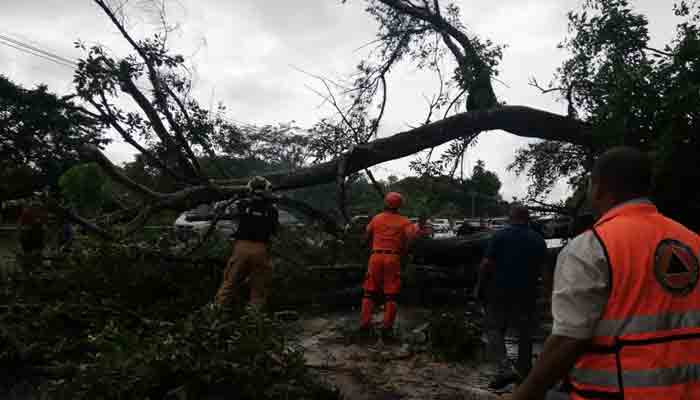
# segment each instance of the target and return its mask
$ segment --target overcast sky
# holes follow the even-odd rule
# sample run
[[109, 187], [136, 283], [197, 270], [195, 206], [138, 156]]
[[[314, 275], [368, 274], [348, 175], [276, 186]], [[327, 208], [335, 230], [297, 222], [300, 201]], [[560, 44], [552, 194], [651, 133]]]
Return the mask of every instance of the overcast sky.
[[[195, 68], [196, 96], [205, 107], [223, 102], [233, 120], [256, 124], [296, 121], [303, 128], [332, 112], [309, 87], [318, 87], [318, 82], [298, 70], [335, 78], [346, 76], [366, 53], [362, 46], [373, 40], [376, 30], [375, 22], [364, 10], [364, 0], [349, 0], [345, 5], [338, 0], [174, 0], [168, 3], [168, 20], [181, 26], [169, 40], [175, 50], [190, 58]], [[470, 32], [508, 46], [500, 67], [502, 83], [494, 83], [497, 95], [509, 104], [527, 105], [565, 114], [565, 105], [529, 86], [528, 79], [534, 76], [542, 83], [548, 82], [566, 54], [555, 47], [565, 37], [567, 26], [566, 13], [581, 4], [579, 0], [509, 0], [493, 1], [459, 0], [464, 22]], [[88, 0], [0, 0], [0, 34], [11, 36], [70, 59], [77, 59], [82, 54], [72, 46], [79, 39], [89, 43], [100, 42], [118, 54], [126, 54], [129, 48], [97, 6]], [[436, 79], [405, 64], [393, 71], [389, 84], [389, 101], [379, 135], [386, 136], [405, 130], [425, 118], [426, 104], [425, 98], [436, 91]], [[476, 145], [469, 150], [464, 170], [470, 171], [477, 158], [484, 160], [488, 169], [496, 171], [503, 182], [502, 194], [507, 198], [525, 195], [527, 180], [506, 171], [506, 167], [513, 159], [515, 150], [529, 141], [501, 132], [482, 133]], [[29, 87], [43, 82], [59, 94], [69, 93], [72, 86], [72, 69], [0, 45], [0, 72], [16, 82]], [[649, 16], [653, 44], [661, 46], [672, 38], [675, 21], [672, 11], [673, 0], [631, 0], [637, 9]], [[143, 0], [132, 0], [128, 3], [131, 29], [138, 36], [155, 31], [155, 19], [142, 7]], [[380, 177], [408, 175], [408, 157], [372, 168]], [[133, 152], [129, 146], [117, 141], [108, 148], [108, 155], [116, 162], [130, 161]], [[562, 183], [550, 196], [556, 200], [569, 193]]]

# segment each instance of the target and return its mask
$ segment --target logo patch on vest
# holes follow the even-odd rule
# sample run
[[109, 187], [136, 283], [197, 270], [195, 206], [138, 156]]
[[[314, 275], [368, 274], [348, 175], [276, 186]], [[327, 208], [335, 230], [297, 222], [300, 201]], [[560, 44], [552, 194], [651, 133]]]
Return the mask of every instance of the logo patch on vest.
[[698, 260], [692, 250], [686, 245], [678, 241], [670, 239], [666, 239], [661, 241], [657, 247], [655, 254], [655, 277], [662, 287], [668, 292], [674, 295], [685, 296], [697, 286], [700, 268]]

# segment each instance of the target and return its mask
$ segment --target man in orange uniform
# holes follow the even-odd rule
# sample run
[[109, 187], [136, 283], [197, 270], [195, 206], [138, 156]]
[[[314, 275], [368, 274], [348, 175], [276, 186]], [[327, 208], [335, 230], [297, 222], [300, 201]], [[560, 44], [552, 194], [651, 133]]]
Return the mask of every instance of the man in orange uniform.
[[[555, 272], [552, 299], [553, 327], [542, 354], [528, 377], [511, 397], [516, 400], [569, 398], [574, 399], [606, 399], [615, 398], [631, 400], [700, 399], [700, 291], [698, 287], [700, 236], [661, 214], [648, 198], [652, 173], [650, 162], [644, 154], [632, 148], [616, 148], [605, 153], [597, 160], [591, 175], [590, 196], [592, 207], [600, 217], [592, 228], [572, 240], [559, 255]], [[546, 391], [563, 377], [567, 383], [568, 394]]]
[[367, 227], [367, 237], [371, 252], [368, 264], [368, 270], [363, 287], [364, 295], [362, 302], [360, 329], [361, 333], [369, 334], [372, 312], [375, 300], [380, 294], [384, 294], [385, 304], [382, 338], [390, 339], [397, 310], [396, 298], [400, 289], [400, 280], [401, 258], [407, 250], [411, 224], [409, 220], [397, 213], [403, 202], [401, 194], [394, 192], [386, 193], [384, 201], [386, 210], [372, 218]]

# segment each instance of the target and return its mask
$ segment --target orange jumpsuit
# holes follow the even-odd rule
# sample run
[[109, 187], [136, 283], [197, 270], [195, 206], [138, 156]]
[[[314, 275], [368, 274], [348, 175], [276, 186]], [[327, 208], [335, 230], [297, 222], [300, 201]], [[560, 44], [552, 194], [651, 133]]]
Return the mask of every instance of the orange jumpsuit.
[[364, 292], [361, 315], [361, 327], [368, 327], [371, 321], [372, 310], [374, 305], [374, 300], [379, 294], [383, 294], [385, 298], [385, 308], [383, 325], [386, 330], [392, 328], [397, 312], [396, 296], [399, 292], [400, 286], [401, 255], [406, 249], [408, 237], [411, 229], [411, 224], [409, 220], [395, 212], [385, 211], [375, 216], [367, 226], [367, 233], [372, 239], [371, 245], [372, 253], [369, 258], [367, 274], [363, 286]]

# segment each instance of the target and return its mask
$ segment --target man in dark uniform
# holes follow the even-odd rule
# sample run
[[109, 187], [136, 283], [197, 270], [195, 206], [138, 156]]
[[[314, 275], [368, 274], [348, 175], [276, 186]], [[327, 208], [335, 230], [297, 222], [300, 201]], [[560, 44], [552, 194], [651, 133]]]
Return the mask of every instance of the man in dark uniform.
[[265, 305], [269, 294], [272, 271], [268, 253], [268, 248], [272, 235], [276, 233], [278, 226], [278, 212], [269, 196], [271, 188], [270, 182], [261, 177], [255, 177], [248, 182], [249, 196], [237, 202], [239, 221], [239, 225], [237, 231], [234, 235], [233, 253], [224, 272], [223, 282], [216, 295], [216, 303], [222, 306], [231, 306], [240, 300], [240, 289], [245, 280], [249, 278], [250, 288], [250, 303], [256, 306], [261, 307]]
[[490, 385], [493, 389], [498, 389], [516, 378], [510, 371], [504, 340], [507, 329], [514, 328], [518, 333], [518, 353], [517, 372], [522, 377], [526, 377], [531, 367], [533, 330], [537, 323], [536, 312], [537, 284], [543, 264], [546, 258], [546, 243], [542, 237], [529, 227], [529, 213], [527, 207], [516, 205], [510, 209], [510, 226], [495, 233], [490, 242], [481, 265], [481, 282], [484, 287], [486, 306], [485, 327], [489, 342], [488, 349], [491, 360], [497, 362], [499, 372]]

